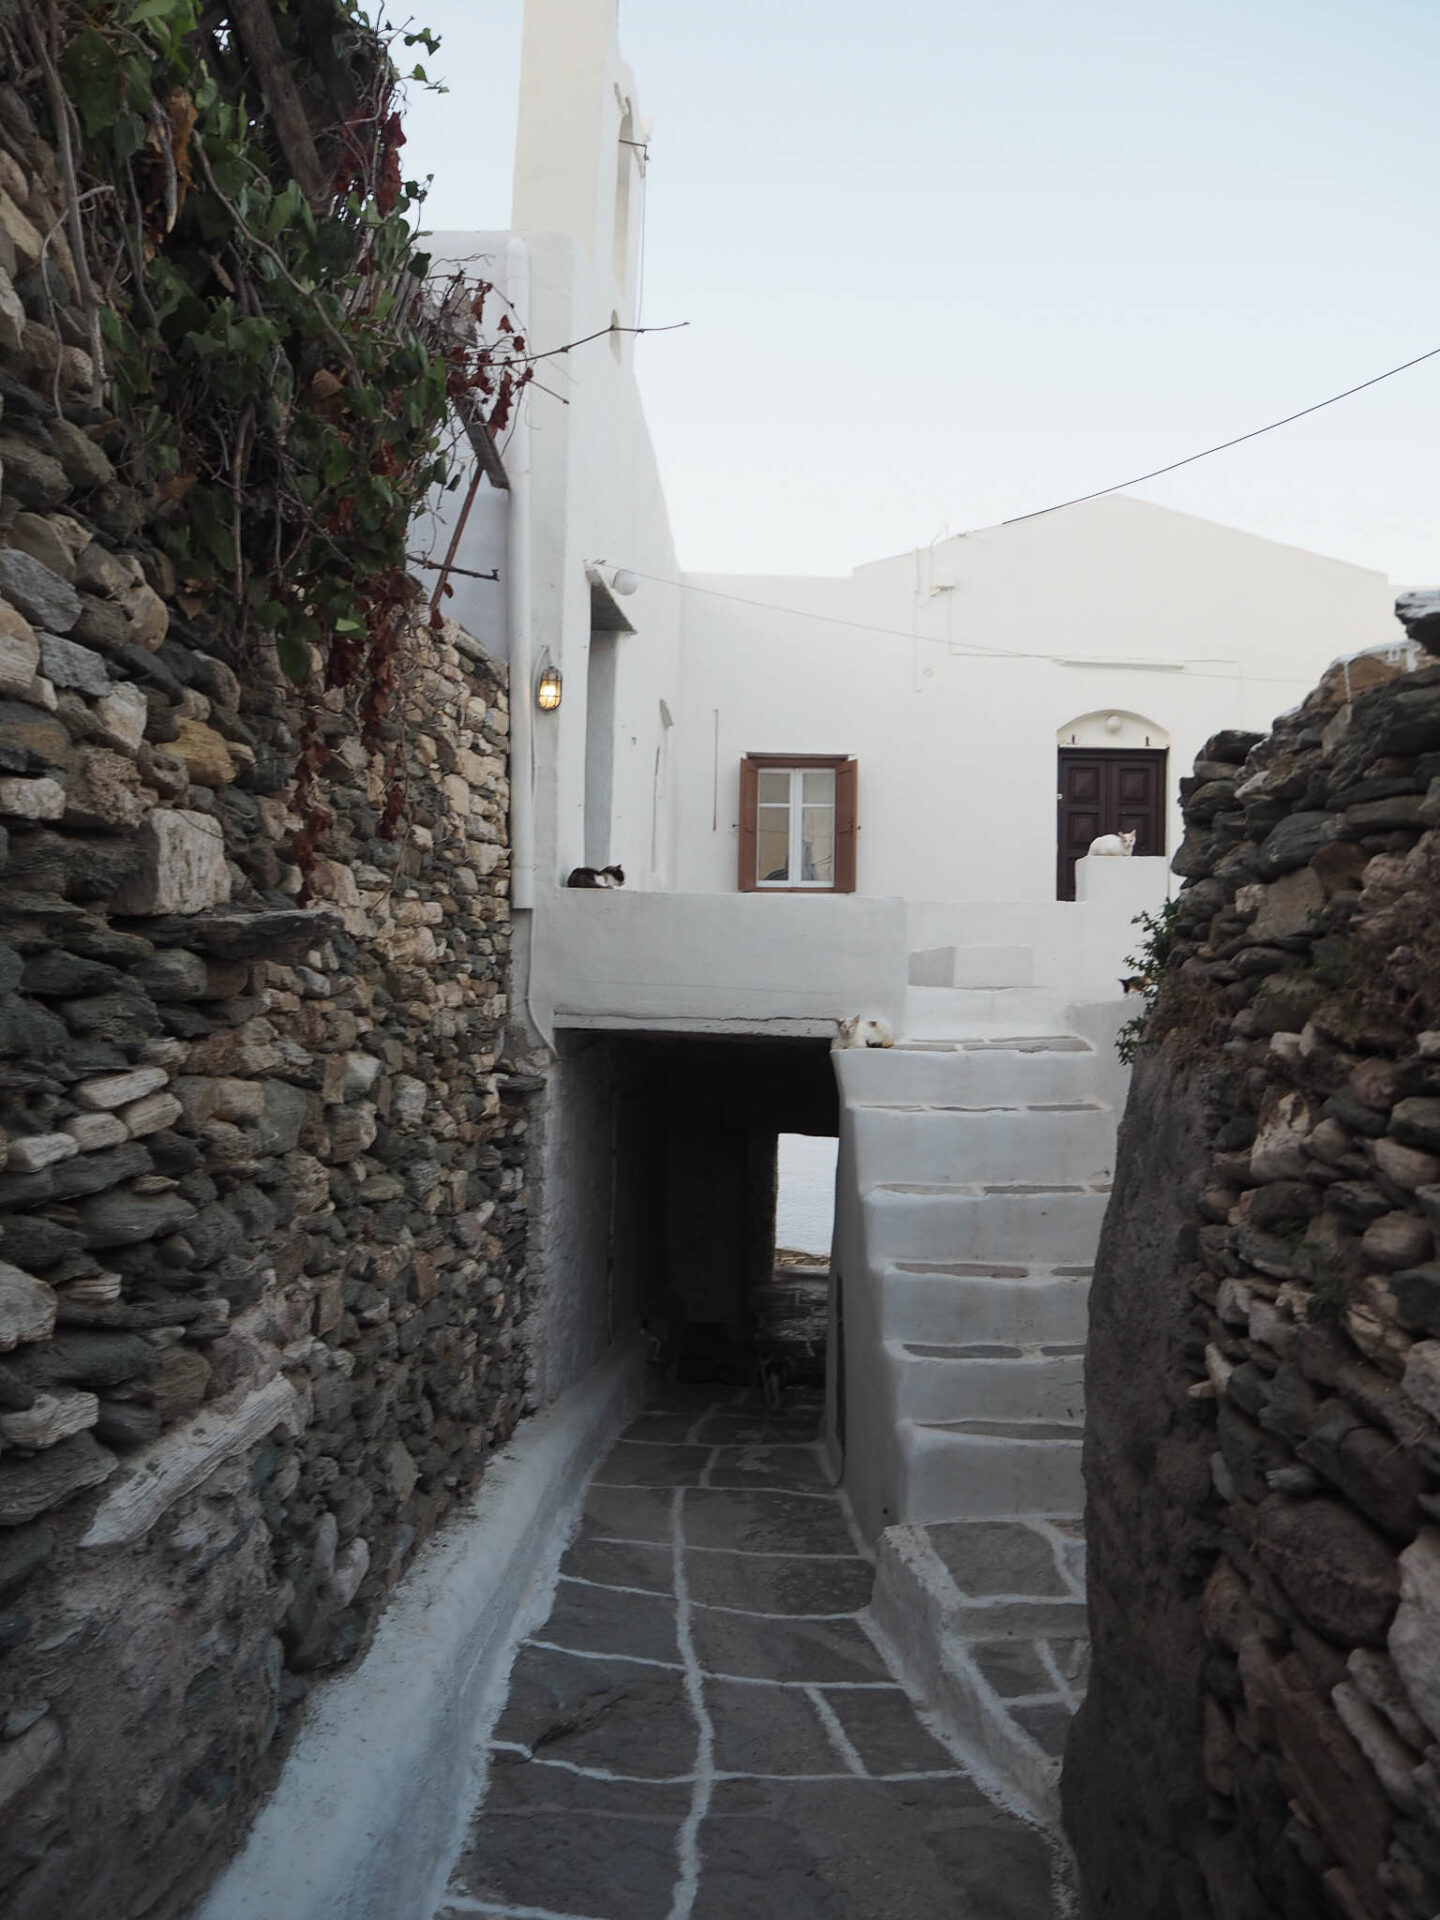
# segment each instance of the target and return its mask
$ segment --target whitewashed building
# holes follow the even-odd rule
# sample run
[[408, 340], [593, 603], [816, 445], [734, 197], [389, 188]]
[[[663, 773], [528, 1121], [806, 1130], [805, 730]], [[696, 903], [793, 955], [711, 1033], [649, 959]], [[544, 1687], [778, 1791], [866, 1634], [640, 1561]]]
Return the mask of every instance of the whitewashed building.
[[[1402, 643], [1383, 576], [1135, 500], [1115, 497], [865, 563], [845, 578], [687, 576], [678, 567], [633, 365], [647, 129], [617, 42], [615, 0], [528, 0], [512, 232], [436, 235], [439, 261], [464, 261], [499, 285], [543, 366], [455, 545], [456, 616], [508, 655], [512, 679], [516, 948], [514, 1054], [548, 1059], [537, 1141], [536, 1399], [550, 1400], [644, 1317], [669, 1357], [742, 1368], [752, 1332], [748, 1300], [773, 1263], [775, 1137], [786, 1132], [841, 1137], [831, 1361], [832, 1446], [866, 1531], [963, 1512], [1072, 1511], [1078, 1498], [1079, 1366], [1086, 1269], [1105, 1202], [1121, 1078], [1111, 1047], [1133, 914], [1163, 899], [1177, 838], [1176, 781], [1212, 732], [1267, 727], [1335, 657]], [[882, 1019], [901, 1045], [866, 1055], [829, 1053], [838, 1022], [857, 1013]], [[1098, 833], [1136, 831], [1135, 858], [1076, 860]], [[623, 891], [567, 889], [573, 867], [623, 865]], [[431, 536], [437, 553], [456, 535], [449, 502]]]

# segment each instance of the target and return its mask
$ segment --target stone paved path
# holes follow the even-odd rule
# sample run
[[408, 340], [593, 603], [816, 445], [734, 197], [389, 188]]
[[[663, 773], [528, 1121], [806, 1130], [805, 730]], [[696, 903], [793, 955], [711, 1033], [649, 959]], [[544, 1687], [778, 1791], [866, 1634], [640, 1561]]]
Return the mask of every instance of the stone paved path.
[[546, 1624], [521, 1647], [492, 1747], [488, 1792], [467, 1837], [436, 1920], [755, 1920], [1052, 1920], [1050, 1853], [1037, 1830], [991, 1804], [920, 1718], [864, 1630], [872, 1573], [824, 1476], [813, 1404], [769, 1416], [743, 1401], [681, 1388], [631, 1427], [597, 1472]]

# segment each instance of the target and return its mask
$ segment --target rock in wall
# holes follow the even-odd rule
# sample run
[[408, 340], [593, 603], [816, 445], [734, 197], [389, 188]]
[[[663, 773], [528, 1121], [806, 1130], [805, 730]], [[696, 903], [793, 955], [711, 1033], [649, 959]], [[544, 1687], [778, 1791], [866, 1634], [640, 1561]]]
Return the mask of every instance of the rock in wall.
[[1368, 655], [1337, 669], [1268, 736], [1218, 735], [1182, 786], [1187, 824], [1175, 937], [1137, 1069], [1097, 1271], [1088, 1373], [1086, 1462], [1096, 1674], [1066, 1756], [1064, 1802], [1092, 1916], [1419, 1920], [1440, 1906], [1440, 1262], [1440, 666], [1411, 673]]
[[220, 1860], [273, 1772], [288, 1721], [314, 1679], [362, 1650], [373, 1618], [421, 1542], [469, 1492], [522, 1410], [525, 1113], [499, 1061], [508, 976], [507, 701], [503, 672], [458, 628], [417, 625], [406, 648], [394, 726], [403, 731], [406, 802], [396, 839], [381, 834], [391, 781], [334, 692], [320, 697], [312, 726], [332, 751], [323, 798], [334, 817], [307, 883], [294, 861], [298, 698], [267, 659], [224, 655], [147, 535], [147, 502], [116, 474], [125, 427], [87, 400], [92, 370], [61, 242], [42, 269], [39, 236], [63, 234], [54, 161], [18, 94], [0, 86], [0, 1267], [0, 1906], [11, 1920], [180, 1914]]

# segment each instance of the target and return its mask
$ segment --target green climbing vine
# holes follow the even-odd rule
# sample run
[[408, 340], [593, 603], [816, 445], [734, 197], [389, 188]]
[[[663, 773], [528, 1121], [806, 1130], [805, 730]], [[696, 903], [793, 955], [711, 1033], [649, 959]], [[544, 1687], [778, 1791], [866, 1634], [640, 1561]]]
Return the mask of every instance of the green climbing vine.
[[[180, 610], [228, 638], [237, 660], [271, 644], [286, 676], [311, 690], [343, 688], [367, 745], [379, 741], [418, 593], [404, 562], [410, 523], [433, 488], [451, 486], [457, 404], [487, 432], [501, 432], [531, 371], [524, 342], [504, 315], [489, 346], [477, 334], [490, 288], [453, 283], [441, 298], [428, 288], [415, 224], [422, 188], [402, 175], [399, 53], [438, 45], [426, 30], [390, 31], [350, 0], [53, 0], [32, 12], [32, 53], [49, 78], [56, 147], [83, 218], [80, 265], [105, 363], [96, 396], [124, 426], [109, 437], [125, 479], [143, 493], [152, 535], [174, 564]], [[301, 751], [302, 866], [323, 824], [315, 787], [329, 752], [311, 727]], [[402, 78], [429, 84], [419, 65]]]
[[1173, 945], [1179, 897], [1166, 899], [1155, 913], [1142, 910], [1130, 923], [1142, 930], [1137, 951], [1127, 956], [1124, 964], [1130, 971], [1131, 989], [1143, 995], [1143, 1003], [1139, 1011], [1118, 1030], [1115, 1047], [1123, 1065], [1132, 1065], [1141, 1046], [1149, 1036], [1149, 1029], [1161, 980]]

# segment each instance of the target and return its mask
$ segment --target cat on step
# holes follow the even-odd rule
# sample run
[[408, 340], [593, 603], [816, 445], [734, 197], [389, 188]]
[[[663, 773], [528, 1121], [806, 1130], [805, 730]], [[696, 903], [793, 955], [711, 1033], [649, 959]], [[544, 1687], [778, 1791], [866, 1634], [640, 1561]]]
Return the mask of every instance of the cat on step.
[[894, 1045], [894, 1035], [889, 1023], [882, 1019], [856, 1015], [842, 1021], [832, 1045], [836, 1048], [890, 1047]]
[[623, 868], [617, 864], [600, 868], [581, 866], [572, 870], [566, 882], [567, 888], [595, 889], [622, 888], [626, 884]]
[[1137, 837], [1137, 830], [1132, 830], [1126, 833], [1116, 833], [1101, 835], [1090, 843], [1088, 850], [1089, 856], [1115, 856], [1128, 857], [1133, 855]]

